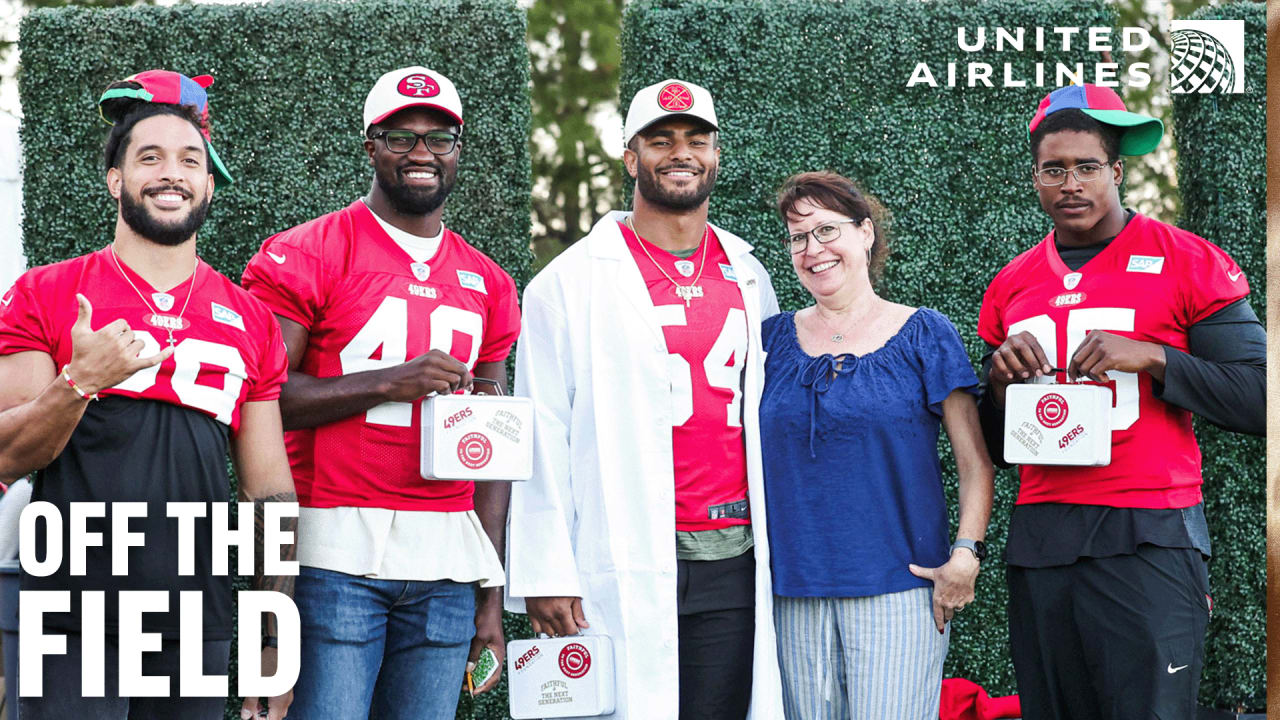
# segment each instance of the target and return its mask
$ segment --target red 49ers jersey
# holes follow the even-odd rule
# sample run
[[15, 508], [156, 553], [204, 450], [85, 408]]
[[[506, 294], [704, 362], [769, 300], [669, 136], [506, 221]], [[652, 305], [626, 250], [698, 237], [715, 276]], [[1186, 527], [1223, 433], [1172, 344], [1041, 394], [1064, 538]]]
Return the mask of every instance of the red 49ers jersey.
[[[648, 288], [662, 325], [669, 354], [673, 410], [673, 447], [677, 531], [696, 531], [750, 523], [743, 505], [733, 513], [723, 506], [744, 502], [747, 496], [746, 462], [742, 431], [742, 386], [748, 339], [745, 311], [741, 291], [728, 258], [710, 227], [699, 251], [685, 261], [637, 237], [624, 223], [619, 226]], [[677, 296], [668, 275], [684, 286], [696, 281], [704, 293], [687, 303]]]
[[[519, 313], [513, 279], [494, 262], [447, 228], [434, 258], [416, 264], [384, 231], [365, 204], [358, 200], [345, 208], [268, 238], [243, 273], [242, 285], [281, 316], [299, 323], [310, 332], [299, 370], [315, 377], [331, 377], [398, 365], [435, 349], [444, 350], [470, 368], [478, 362], [504, 361], [519, 331]], [[459, 511], [472, 509], [472, 482], [424, 481], [419, 473], [421, 402], [388, 402], [334, 423], [285, 434], [301, 505], [321, 508], [347, 506], [416, 510]]]
[[[1137, 214], [1107, 248], [1074, 273], [1059, 259], [1052, 231], [1041, 243], [1017, 257], [998, 273], [985, 294], [979, 320], [978, 334], [994, 347], [1019, 331], [1031, 331], [1054, 366], [1064, 368], [1089, 331], [1102, 330], [1137, 340], [1188, 350], [1187, 331], [1191, 325], [1249, 293], [1248, 283], [1238, 265], [1219, 248], [1194, 234]], [[1201, 502], [1200, 452], [1192, 430], [1192, 413], [1153, 397], [1151, 375], [1111, 371], [1113, 395], [1111, 464], [1103, 467], [1021, 466], [1019, 504], [1051, 502], [1146, 508], [1182, 508]]]
[[165, 293], [159, 293], [123, 263], [116, 264], [110, 246], [93, 253], [28, 271], [0, 300], [0, 355], [33, 350], [48, 353], [59, 368], [72, 359], [70, 331], [78, 316], [77, 292], [86, 296], [93, 308], [91, 326], [95, 331], [121, 317], [144, 343], [140, 356], [152, 355], [168, 345], [168, 327], [174, 327], [175, 353], [158, 365], [140, 370], [119, 384], [100, 393], [161, 401], [201, 411], [238, 432], [243, 402], [275, 400], [286, 377], [287, 359], [278, 324], [266, 307], [200, 259], [193, 277]]

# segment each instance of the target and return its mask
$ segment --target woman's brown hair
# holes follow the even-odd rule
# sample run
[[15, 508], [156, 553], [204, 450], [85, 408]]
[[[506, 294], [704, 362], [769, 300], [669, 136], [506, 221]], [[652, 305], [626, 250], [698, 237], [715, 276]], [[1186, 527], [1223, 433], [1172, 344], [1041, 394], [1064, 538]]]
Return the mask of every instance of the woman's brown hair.
[[784, 182], [777, 195], [777, 208], [784, 223], [791, 217], [801, 217], [795, 210], [801, 200], [807, 200], [811, 203], [828, 210], [841, 213], [860, 223], [867, 218], [871, 218], [874, 231], [874, 241], [868, 257], [868, 272], [873, 287], [879, 284], [890, 251], [885, 229], [888, 219], [886, 211], [875, 198], [865, 193], [851, 180], [832, 171], [814, 171], [793, 175]]

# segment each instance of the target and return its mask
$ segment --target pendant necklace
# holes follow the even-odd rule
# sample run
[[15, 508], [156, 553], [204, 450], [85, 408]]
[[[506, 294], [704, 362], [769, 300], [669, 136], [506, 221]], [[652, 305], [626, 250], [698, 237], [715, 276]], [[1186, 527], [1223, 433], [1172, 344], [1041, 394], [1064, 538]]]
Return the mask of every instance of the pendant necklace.
[[[133, 289], [151, 313], [153, 318], [158, 318], [162, 317], [124, 271], [112, 244], [110, 249], [113, 260], [120, 274]], [[190, 284], [187, 297], [176, 319], [176, 323], [181, 330], [181, 322], [191, 298], [192, 292], [196, 283], [196, 275], [199, 265], [198, 256], [190, 280]], [[175, 346], [174, 329], [171, 323], [162, 324], [168, 335], [167, 342], [169, 346]], [[152, 321], [153, 325], [158, 323]]]
[[842, 333], [838, 331], [828, 323], [816, 305], [814, 307], [814, 313], [822, 324], [833, 334], [830, 337], [831, 341], [838, 344], [843, 342], [846, 336]]
[[633, 224], [631, 216], [627, 216], [626, 223], [636, 236], [642, 250], [664, 277], [670, 281], [675, 287], [675, 295], [685, 301], [687, 308], [693, 298], [699, 298], [704, 296], [703, 289], [698, 283], [702, 274], [709, 248], [705, 247], [709, 233], [709, 224], [704, 230], [704, 234], [700, 242], [702, 256], [697, 273], [689, 285], [682, 285], [674, 280], [656, 260], [647, 249], [645, 241], [641, 239]]

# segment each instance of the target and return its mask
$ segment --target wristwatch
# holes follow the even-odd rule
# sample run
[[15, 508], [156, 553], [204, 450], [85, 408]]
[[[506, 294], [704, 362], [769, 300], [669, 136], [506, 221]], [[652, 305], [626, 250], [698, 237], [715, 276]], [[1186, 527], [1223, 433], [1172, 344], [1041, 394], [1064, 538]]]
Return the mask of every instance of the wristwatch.
[[979, 562], [985, 561], [987, 554], [987, 548], [985, 543], [980, 540], [974, 540], [961, 538], [957, 538], [950, 547], [950, 552], [953, 553], [958, 548], [965, 548], [972, 552]]

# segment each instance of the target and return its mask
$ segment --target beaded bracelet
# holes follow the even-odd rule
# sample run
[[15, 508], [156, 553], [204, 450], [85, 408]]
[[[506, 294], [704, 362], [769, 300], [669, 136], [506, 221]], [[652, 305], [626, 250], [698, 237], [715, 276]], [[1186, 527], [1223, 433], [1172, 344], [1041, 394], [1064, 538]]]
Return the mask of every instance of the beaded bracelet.
[[70, 376], [68, 370], [69, 364], [62, 366], [61, 376], [75, 393], [82, 399], [93, 400], [95, 401], [99, 399], [97, 393], [87, 394], [80, 388]]

